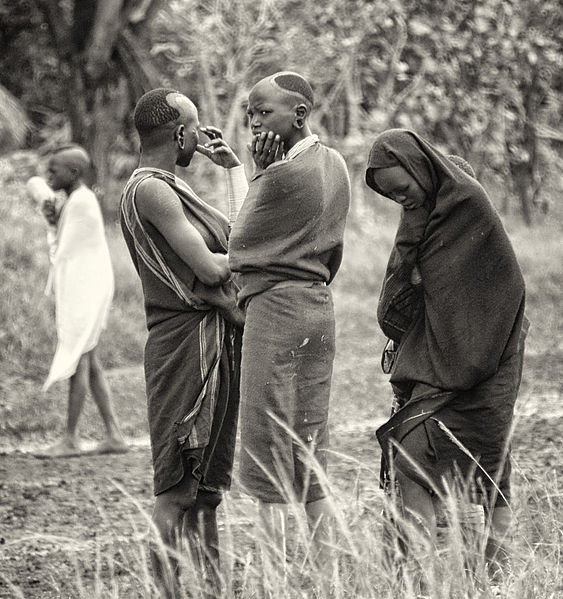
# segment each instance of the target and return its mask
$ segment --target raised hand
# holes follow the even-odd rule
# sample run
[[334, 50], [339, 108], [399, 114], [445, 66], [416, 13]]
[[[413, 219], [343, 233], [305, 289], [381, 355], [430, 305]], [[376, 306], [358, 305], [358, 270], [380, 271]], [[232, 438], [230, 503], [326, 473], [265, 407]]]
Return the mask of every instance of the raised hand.
[[283, 159], [284, 149], [284, 145], [279, 135], [275, 134], [272, 130], [267, 133], [264, 132], [254, 135], [251, 144], [247, 147], [251, 153], [256, 166], [260, 169], [264, 169], [275, 162]]
[[224, 168], [230, 168], [241, 165], [240, 161], [234, 152], [223, 138], [221, 130], [212, 126], [200, 127], [200, 131], [208, 137], [209, 141], [202, 145], [198, 143], [196, 151], [204, 155], [214, 163]]
[[41, 206], [42, 212], [47, 221], [51, 225], [57, 225], [59, 214], [57, 210], [56, 204], [54, 199], [47, 199], [43, 201]]

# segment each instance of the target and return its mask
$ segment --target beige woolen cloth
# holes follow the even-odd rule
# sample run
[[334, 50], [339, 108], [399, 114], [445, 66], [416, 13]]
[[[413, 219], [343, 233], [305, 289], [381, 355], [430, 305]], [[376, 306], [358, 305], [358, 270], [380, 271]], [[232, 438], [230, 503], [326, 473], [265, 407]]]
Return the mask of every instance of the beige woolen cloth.
[[47, 390], [54, 382], [71, 377], [75, 372], [81, 356], [96, 347], [101, 333], [106, 324], [114, 290], [114, 279], [110, 255], [105, 236], [102, 214], [97, 200], [93, 192], [84, 185], [70, 194], [62, 211], [58, 226], [52, 269], [56, 307], [57, 346], [49, 374], [42, 389]]

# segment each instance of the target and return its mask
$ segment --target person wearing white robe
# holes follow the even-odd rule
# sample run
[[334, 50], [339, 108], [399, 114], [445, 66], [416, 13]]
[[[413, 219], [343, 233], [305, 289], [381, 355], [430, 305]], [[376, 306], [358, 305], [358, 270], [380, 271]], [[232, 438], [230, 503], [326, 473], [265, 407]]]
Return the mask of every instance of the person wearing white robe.
[[[106, 430], [106, 437], [93, 451], [99, 453], [124, 452], [127, 448], [113, 411], [108, 387], [96, 350], [101, 333], [106, 324], [114, 290], [114, 279], [110, 255], [105, 236], [102, 214], [94, 193], [85, 185], [83, 178], [90, 167], [89, 155], [79, 146], [71, 146], [58, 151], [51, 156], [48, 166], [48, 183], [53, 190], [64, 190], [69, 197], [58, 212], [52, 198], [43, 202], [43, 212], [50, 226], [56, 225], [56, 237], [52, 239], [51, 256], [52, 264], [48, 287], [53, 287], [56, 309], [57, 349], [43, 388], [45, 392], [54, 382], [70, 379], [66, 429], [62, 440], [40, 453], [45, 457], [62, 457], [82, 453], [76, 429], [89, 386], [103, 420]], [[27, 190], [40, 189], [38, 182], [29, 181]]]

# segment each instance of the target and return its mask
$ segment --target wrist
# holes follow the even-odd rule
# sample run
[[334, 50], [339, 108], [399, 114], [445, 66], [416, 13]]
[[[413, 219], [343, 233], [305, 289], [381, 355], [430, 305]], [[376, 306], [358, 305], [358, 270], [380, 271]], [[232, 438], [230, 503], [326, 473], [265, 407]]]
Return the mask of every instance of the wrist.
[[227, 169], [227, 170], [235, 168], [242, 166], [242, 164], [238, 159], [234, 159], [223, 167]]

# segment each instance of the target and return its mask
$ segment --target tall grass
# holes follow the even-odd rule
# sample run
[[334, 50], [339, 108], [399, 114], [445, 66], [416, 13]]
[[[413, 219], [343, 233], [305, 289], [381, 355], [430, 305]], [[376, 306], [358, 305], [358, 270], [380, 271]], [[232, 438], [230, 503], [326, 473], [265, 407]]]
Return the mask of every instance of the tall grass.
[[[227, 497], [220, 508], [221, 565], [220, 576], [223, 592], [211, 596], [203, 571], [185, 547], [175, 555], [181, 564], [183, 599], [207, 599], [214, 597], [245, 599], [263, 597], [265, 588], [272, 599], [412, 599], [424, 597], [435, 599], [485, 599], [496, 597], [526, 599], [558, 599], [563, 591], [561, 580], [562, 515], [561, 482], [546, 476], [541, 488], [516, 471], [515, 513], [517, 524], [510, 545], [513, 557], [513, 567], [492, 583], [488, 576], [483, 556], [483, 539], [465, 528], [457, 497], [446, 493], [448, 527], [444, 528], [437, 548], [431, 547], [389, 503], [385, 506], [381, 495], [377, 502], [354, 487], [323, 481], [336, 513], [328, 561], [319, 568], [309, 558], [312, 552], [311, 539], [301, 505], [290, 500], [287, 534], [287, 560], [281, 554], [276, 568], [265, 567], [261, 556], [263, 551], [276, 551], [269, 543], [267, 531], [260, 525], [255, 508], [247, 499]], [[32, 539], [54, 555], [64, 553], [70, 566], [64, 578], [55, 569], [49, 574], [51, 593], [43, 593], [44, 597], [72, 597], [76, 599], [151, 599], [156, 596], [156, 586], [149, 567], [148, 548], [151, 541], [150, 516], [124, 488], [115, 483], [130, 508], [129, 524], [92, 540], [36, 535]], [[388, 511], [400, 526], [409, 533], [411, 556], [400, 564], [389, 558], [396, 555], [394, 538], [383, 533], [389, 528]], [[358, 479], [376, 482], [376, 473], [365, 464], [346, 456], [333, 456], [333, 461], [342, 459], [354, 470]], [[9, 541], [6, 552], [18, 552], [28, 539]], [[25, 597], [24, 591], [12, 582], [13, 597]], [[112, 513], [102, 513], [103, 518], [111, 523]]]
[[[399, 589], [396, 571], [385, 561], [383, 499], [378, 487], [378, 465], [371, 452], [366, 461], [363, 432], [387, 416], [390, 400], [387, 380], [378, 367], [383, 341], [374, 317], [381, 279], [392, 242], [398, 215], [391, 205], [373, 200], [355, 204], [347, 229], [344, 262], [334, 285], [337, 320], [337, 356], [334, 373], [331, 429], [338, 451], [332, 454], [331, 471], [340, 473], [326, 481], [337, 516], [331, 568], [332, 598], [408, 598], [417, 596], [413, 573]], [[4, 183], [0, 214], [0, 254], [3, 266], [0, 281], [0, 429], [13, 440], [44, 434], [59, 427], [63, 411], [57, 398], [60, 388], [44, 396], [38, 391], [52, 359], [55, 343], [53, 302], [42, 294], [48, 268], [43, 219], [23, 193], [22, 183]], [[462, 541], [461, 518], [452, 511], [447, 550], [434, 555], [428, 571], [428, 595], [435, 599], [491, 597], [498, 592], [501, 597], [551, 599], [562, 597], [562, 485], [552, 461], [530, 463], [529, 442], [521, 452], [515, 443], [513, 570], [493, 589], [484, 575], [480, 548]], [[540, 421], [559, 406], [561, 391], [560, 369], [563, 353], [561, 302], [563, 251], [561, 226], [556, 216], [530, 230], [509, 219], [507, 227], [526, 278], [528, 315], [532, 322], [516, 425], [527, 424], [531, 413]], [[94, 541], [34, 536], [35, 541], [72, 555], [72, 578], [64, 579], [56, 572], [51, 573], [52, 596], [91, 599], [153, 597], [155, 591], [147, 556], [149, 518], [143, 507], [121, 490], [131, 505], [131, 524]], [[266, 583], [278, 598], [312, 598], [326, 581], [325, 572], [316, 571], [306, 559], [311, 544], [300, 505], [291, 504], [288, 543], [290, 559], [285, 580], [271, 579], [272, 572], [262, 568], [256, 543], [260, 530], [251, 501], [236, 494], [226, 499], [221, 508], [222, 571], [227, 597], [255, 598]], [[127, 434], [146, 428], [140, 361], [146, 332], [140, 287], [116, 223], [108, 222], [107, 231], [117, 284], [110, 322], [100, 344], [104, 364], [110, 369], [110, 381]], [[192, 597], [205, 597], [200, 574], [184, 555], [184, 579]], [[25, 539], [10, 540], [5, 550], [18, 552]], [[464, 566], [471, 560], [479, 576], [471, 576]], [[10, 583], [14, 597], [24, 596], [18, 585]], [[126, 376], [120, 374], [121, 367], [131, 367]], [[533, 452], [550, 451], [549, 447], [536, 447]], [[561, 426], [553, 428], [560, 437]]]

